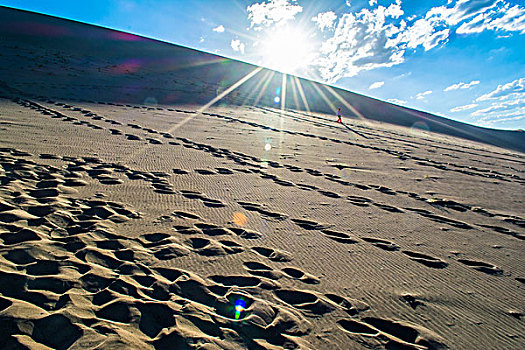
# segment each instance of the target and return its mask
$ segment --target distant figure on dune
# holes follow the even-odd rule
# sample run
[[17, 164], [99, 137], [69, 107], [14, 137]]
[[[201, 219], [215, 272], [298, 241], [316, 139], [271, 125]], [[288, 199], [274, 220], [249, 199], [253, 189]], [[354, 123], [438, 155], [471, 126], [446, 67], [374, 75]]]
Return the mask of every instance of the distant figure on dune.
[[341, 108], [338, 108], [337, 113], [338, 120], [337, 121], [338, 123], [342, 123], [342, 119]]

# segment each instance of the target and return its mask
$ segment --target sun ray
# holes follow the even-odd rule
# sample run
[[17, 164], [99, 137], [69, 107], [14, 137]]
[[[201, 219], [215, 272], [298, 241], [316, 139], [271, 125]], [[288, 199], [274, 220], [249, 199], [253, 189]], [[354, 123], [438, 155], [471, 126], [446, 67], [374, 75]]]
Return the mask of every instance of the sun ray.
[[260, 78], [256, 85], [252, 90], [245, 98], [243, 101], [243, 105], [247, 104], [253, 96], [255, 94], [259, 91], [261, 91], [261, 87], [263, 87], [264, 90], [265, 81], [266, 82], [268, 77], [271, 73], [271, 71], [267, 70], [264, 74], [262, 78]]
[[366, 120], [366, 119], [363, 114], [362, 114], [354, 107], [348, 102], [341, 97], [333, 88], [327, 85], [323, 85], [325, 88], [327, 90], [335, 97], [347, 108], [353, 112], [358, 118], [362, 120]]
[[312, 85], [317, 91], [322, 98], [328, 105], [333, 112], [335, 113], [337, 110], [337, 109], [334, 104], [330, 101], [321, 89], [319, 88], [318, 83], [314, 82], [312, 82]]
[[287, 74], [282, 72], [281, 94], [281, 103], [280, 107], [281, 111], [285, 110], [286, 106], [286, 96], [287, 92], [286, 90]]
[[295, 81], [296, 81], [295, 76], [290, 76], [290, 83], [292, 90], [292, 96], [295, 104], [295, 108], [299, 109], [299, 102], [298, 98], [297, 89]]
[[286, 92], [287, 74], [282, 72], [281, 96], [280, 117], [280, 143], [279, 147], [282, 154], [283, 133], [284, 123], [284, 119], [282, 114], [286, 107], [286, 98], [287, 90]]
[[[226, 96], [231, 92], [240, 86], [244, 83], [262, 70], [262, 67], [256, 67], [256, 68], [225, 90], [214, 98], [209, 102], [200, 108], [198, 109], [197, 113], [201, 113], [214, 104]], [[174, 130], [169, 130], [172, 131]]]
[[256, 106], [264, 93], [265, 92], [275, 73], [275, 71], [271, 70], [273, 71], [269, 71], [270, 73], [267, 77], [262, 89], [261, 90], [255, 100], [253, 104], [253, 106]]
[[[262, 70], [262, 67], [257, 67], [233, 84], [227, 89], [207, 103], [200, 108], [198, 110], [196, 113], [185, 118], [166, 132], [170, 133], [178, 129], [195, 117], [200, 114], [212, 105], [220, 100], [226, 96]], [[137, 149], [128, 157], [128, 161], [134, 159], [143, 153], [149, 146], [147, 144]]]
[[308, 112], [310, 112], [310, 108], [309, 106], [303, 90], [302, 85], [300, 81], [300, 79], [295, 76], [294, 77], [296, 81], [299, 92], [300, 95], [305, 107]]

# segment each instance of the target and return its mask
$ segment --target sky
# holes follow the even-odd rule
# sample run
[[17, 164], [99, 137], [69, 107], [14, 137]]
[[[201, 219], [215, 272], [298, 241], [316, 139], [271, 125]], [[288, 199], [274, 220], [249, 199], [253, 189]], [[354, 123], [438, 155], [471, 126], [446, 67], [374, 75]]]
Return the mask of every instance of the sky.
[[98, 0], [82, 1], [0, 0], [0, 5], [42, 13], [129, 32], [217, 54], [323, 82], [361, 94], [479, 126], [503, 129], [525, 129], [525, 2], [521, 0], [267, 0], [260, 1], [232, 0]]

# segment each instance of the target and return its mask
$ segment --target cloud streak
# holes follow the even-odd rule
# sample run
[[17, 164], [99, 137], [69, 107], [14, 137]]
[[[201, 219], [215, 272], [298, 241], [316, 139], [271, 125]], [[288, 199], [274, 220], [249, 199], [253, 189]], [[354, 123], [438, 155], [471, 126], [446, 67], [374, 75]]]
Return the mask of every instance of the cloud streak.
[[250, 27], [257, 31], [274, 24], [281, 24], [290, 20], [293, 20], [298, 13], [302, 12], [303, 8], [299, 5], [296, 5], [296, 0], [270, 0], [266, 2], [256, 3], [247, 7], [248, 14], [248, 18], [250, 22]]
[[231, 40], [231, 44], [230, 45], [233, 50], [242, 54], [246, 53], [245, 52], [245, 44], [240, 41], [241, 40], [236, 39], [235, 40]]
[[369, 90], [376, 89], [382, 87], [384, 85], [384, 81], [373, 82], [369, 87]]
[[431, 90], [427, 90], [427, 91], [419, 93], [416, 95], [416, 99], [421, 100], [425, 98], [425, 96], [426, 96], [432, 93], [432, 91]]
[[215, 32], [221, 33], [225, 31], [225, 29], [223, 25], [220, 25], [212, 29]]
[[467, 110], [472, 109], [478, 106], [478, 104], [469, 104], [467, 105], [466, 105], [455, 107], [451, 109], [450, 108], [450, 112], [458, 112]]
[[[404, 62], [407, 51], [421, 49], [428, 51], [447, 43], [452, 33], [467, 35], [488, 30], [525, 33], [525, 8], [518, 5], [511, 6], [502, 0], [469, 0], [449, 1], [449, 5], [434, 7], [421, 16], [405, 17], [400, 0], [396, 0], [387, 7], [380, 5], [372, 9], [365, 8], [355, 13], [343, 13], [335, 20], [331, 14], [324, 18], [326, 13], [319, 13], [313, 20], [325, 35], [320, 51], [320, 56], [316, 63], [321, 76], [325, 80], [332, 83], [344, 77], [352, 77], [362, 71], [394, 66]], [[327, 38], [325, 30], [333, 28]], [[457, 88], [470, 88], [463, 85]]]
[[480, 83], [481, 82], [476, 80], [474, 81], [469, 82], [471, 83], [466, 83], [460, 82], [456, 84], [451, 85], [444, 89], [444, 91], [451, 91], [461, 89], [468, 89], [471, 87]]
[[495, 99], [505, 99], [512, 95], [525, 93], [525, 78], [520, 78], [506, 84], [500, 85], [493, 91], [487, 94], [483, 95], [476, 99], [476, 101], [483, 101]]

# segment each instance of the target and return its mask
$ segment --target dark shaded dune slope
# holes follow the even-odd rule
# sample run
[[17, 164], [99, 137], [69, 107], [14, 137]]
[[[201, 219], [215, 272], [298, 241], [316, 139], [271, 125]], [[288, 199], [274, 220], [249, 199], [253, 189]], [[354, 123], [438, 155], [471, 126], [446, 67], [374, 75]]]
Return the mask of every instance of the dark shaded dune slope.
[[[120, 103], [173, 104], [207, 104], [238, 82], [244, 82], [217, 103], [238, 104], [256, 104], [262, 106], [275, 106], [274, 101], [277, 88], [284, 87], [282, 74], [241, 62], [183, 47], [118, 31], [29, 12], [0, 7], [0, 94], [7, 97], [28, 96]], [[525, 133], [521, 131], [496, 130], [474, 126], [415, 110], [399, 106], [308, 80], [288, 76], [286, 80], [286, 108], [333, 114], [335, 107], [342, 107], [344, 115], [348, 116], [360, 114], [368, 119], [409, 127], [422, 121], [431, 131], [480, 142], [518, 151], [525, 152]]]

